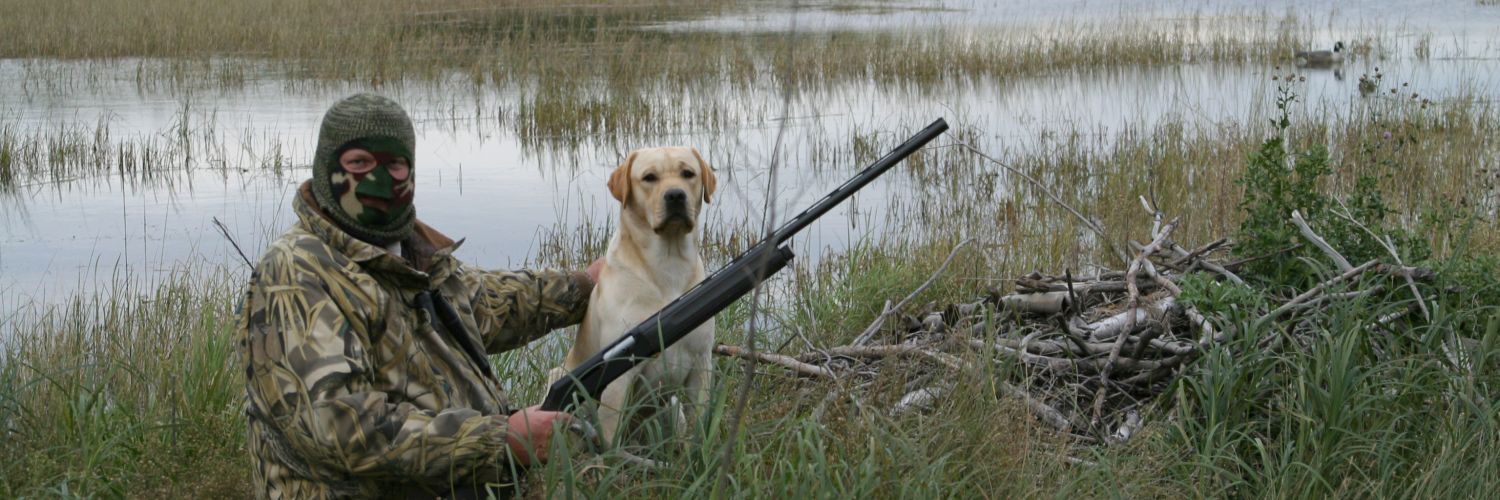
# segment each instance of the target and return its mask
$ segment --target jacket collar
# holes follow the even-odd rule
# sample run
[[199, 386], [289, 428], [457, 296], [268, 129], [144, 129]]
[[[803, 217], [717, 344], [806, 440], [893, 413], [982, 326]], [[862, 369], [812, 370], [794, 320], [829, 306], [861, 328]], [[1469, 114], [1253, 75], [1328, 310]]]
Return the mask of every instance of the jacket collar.
[[368, 271], [406, 288], [432, 289], [451, 275], [458, 265], [452, 254], [463, 244], [462, 240], [455, 241], [419, 220], [415, 221], [413, 235], [401, 243], [405, 253], [411, 257], [411, 262], [380, 247], [355, 238], [335, 225], [317, 204], [308, 181], [301, 185], [293, 202], [293, 208], [299, 219], [299, 226], [319, 238], [333, 250], [358, 263]]

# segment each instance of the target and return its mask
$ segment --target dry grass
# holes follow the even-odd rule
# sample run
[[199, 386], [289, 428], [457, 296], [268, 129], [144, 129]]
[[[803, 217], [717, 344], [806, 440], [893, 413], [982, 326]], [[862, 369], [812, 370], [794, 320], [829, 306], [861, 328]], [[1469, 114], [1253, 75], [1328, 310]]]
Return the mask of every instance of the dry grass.
[[[951, 79], [1004, 78], [1070, 69], [1215, 61], [1271, 61], [1283, 59], [1312, 32], [1297, 19], [1190, 18], [1146, 24], [1134, 21], [1060, 22], [1052, 25], [928, 30], [899, 33], [840, 32], [775, 34], [669, 32], [652, 29], [659, 24], [750, 8], [750, 1], [678, 2], [577, 2], [561, 8], [533, 0], [497, 4], [475, 0], [446, 0], [418, 3], [390, 0], [352, 4], [334, 1], [253, 0], [229, 5], [193, 0], [132, 0], [102, 4], [95, 2], [22, 0], [0, 22], [4, 32], [29, 34], [0, 41], [0, 57], [90, 59], [106, 68], [122, 58], [165, 58], [171, 63], [139, 65], [138, 82], [145, 86], [203, 84], [233, 87], [269, 70], [291, 80], [361, 82], [377, 87], [415, 81], [546, 88], [576, 86], [596, 94], [637, 89], [676, 90], [698, 85], [753, 86], [775, 75], [789, 76], [802, 86], [831, 85], [850, 80], [872, 80], [892, 84], [927, 83]], [[55, 86], [58, 79], [88, 78], [40, 69], [27, 82], [34, 87]]]

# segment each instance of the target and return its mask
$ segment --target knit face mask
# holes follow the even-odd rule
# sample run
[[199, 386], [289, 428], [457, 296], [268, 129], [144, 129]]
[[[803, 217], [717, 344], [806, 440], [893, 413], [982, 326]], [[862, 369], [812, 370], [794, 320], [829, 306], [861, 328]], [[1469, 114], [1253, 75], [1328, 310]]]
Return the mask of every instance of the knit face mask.
[[399, 220], [411, 209], [414, 193], [413, 170], [410, 160], [411, 154], [403, 144], [396, 140], [382, 137], [368, 137], [351, 141], [339, 150], [333, 159], [337, 164], [329, 169], [329, 183], [339, 209], [360, 225], [369, 228], [381, 228]]
[[[382, 246], [406, 239], [413, 231], [416, 209], [412, 204], [415, 135], [409, 116], [396, 102], [378, 95], [363, 93], [347, 97], [335, 103], [325, 114], [320, 127], [311, 180], [311, 190], [317, 205], [338, 228], [359, 240]], [[352, 163], [347, 170], [341, 160], [352, 148], [368, 152], [368, 161], [362, 164]], [[405, 171], [396, 157], [405, 157]]]

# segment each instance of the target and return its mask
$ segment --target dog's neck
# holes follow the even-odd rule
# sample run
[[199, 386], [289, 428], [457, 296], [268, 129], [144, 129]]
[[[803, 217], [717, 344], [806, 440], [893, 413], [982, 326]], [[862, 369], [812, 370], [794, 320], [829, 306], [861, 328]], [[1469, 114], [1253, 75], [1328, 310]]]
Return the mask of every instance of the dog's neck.
[[633, 259], [645, 264], [645, 269], [678, 270], [683, 272], [648, 273], [638, 277], [652, 283], [665, 292], [681, 293], [701, 279], [703, 266], [699, 246], [699, 232], [695, 230], [679, 233], [664, 234], [656, 233], [646, 220], [629, 210], [622, 210], [620, 216], [621, 226], [632, 226], [616, 232], [610, 246], [612, 255], [608, 255], [607, 259]]

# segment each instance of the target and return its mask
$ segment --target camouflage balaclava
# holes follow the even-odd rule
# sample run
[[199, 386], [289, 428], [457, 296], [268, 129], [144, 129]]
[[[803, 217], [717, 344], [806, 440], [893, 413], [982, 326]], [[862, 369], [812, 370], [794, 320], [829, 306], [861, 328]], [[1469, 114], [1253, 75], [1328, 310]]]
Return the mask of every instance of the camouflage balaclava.
[[[358, 239], [381, 246], [406, 239], [412, 232], [415, 210], [411, 205], [414, 191], [414, 152], [415, 138], [412, 124], [406, 112], [394, 101], [376, 94], [360, 93], [346, 98], [334, 104], [323, 117], [313, 165], [312, 192], [320, 208], [336, 225]], [[350, 171], [339, 163], [339, 155], [353, 148], [365, 149], [375, 157], [375, 163]], [[406, 157], [405, 177], [393, 162], [398, 157]]]

